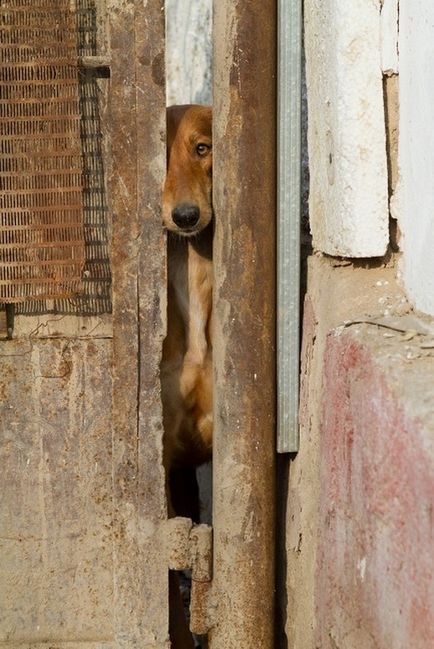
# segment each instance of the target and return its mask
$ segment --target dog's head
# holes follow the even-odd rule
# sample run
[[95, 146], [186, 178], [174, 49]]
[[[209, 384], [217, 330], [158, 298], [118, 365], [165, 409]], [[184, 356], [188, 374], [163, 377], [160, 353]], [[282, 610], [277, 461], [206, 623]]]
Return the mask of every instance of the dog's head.
[[190, 236], [198, 233], [208, 225], [212, 218], [212, 112], [210, 107], [195, 105], [184, 105], [167, 108], [167, 172], [163, 193], [163, 222], [166, 228], [184, 236]]

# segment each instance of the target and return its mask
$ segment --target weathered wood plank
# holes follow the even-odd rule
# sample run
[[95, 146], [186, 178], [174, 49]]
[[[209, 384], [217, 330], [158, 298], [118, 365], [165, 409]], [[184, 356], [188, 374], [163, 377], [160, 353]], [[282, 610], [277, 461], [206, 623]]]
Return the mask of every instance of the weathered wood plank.
[[164, 17], [160, 0], [149, 1], [145, 5], [137, 0], [125, 0], [110, 4], [112, 79], [111, 114], [110, 118], [113, 159], [111, 182], [111, 196], [113, 211], [114, 378], [113, 401], [114, 434], [113, 439], [113, 471], [116, 520], [115, 561], [115, 629], [119, 647], [161, 648], [166, 646], [168, 629], [167, 565], [161, 552], [159, 523], [166, 515], [162, 461], [162, 422], [159, 379], [159, 367], [165, 324], [165, 278], [164, 243], [159, 212], [161, 187], [164, 170]]
[[39, 340], [23, 339], [0, 343], [0, 462], [1, 468], [0, 513], [0, 641], [6, 647], [53, 641], [60, 642], [108, 642], [114, 635], [112, 609], [113, 585], [111, 472], [112, 468], [111, 416], [110, 400], [111, 382], [110, 370], [111, 340], [73, 340], [64, 338], [55, 340]]

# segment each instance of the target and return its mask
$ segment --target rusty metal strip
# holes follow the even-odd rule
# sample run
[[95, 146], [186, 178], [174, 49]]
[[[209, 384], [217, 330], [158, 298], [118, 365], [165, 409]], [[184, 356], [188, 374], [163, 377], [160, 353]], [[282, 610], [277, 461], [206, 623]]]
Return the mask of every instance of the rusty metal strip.
[[[84, 258], [82, 159], [81, 155], [78, 62], [76, 48], [75, 13], [69, 0], [54, 0], [49, 4], [44, 0], [3, 0], [0, 9], [0, 237], [3, 244], [0, 248], [0, 302], [13, 303], [30, 300], [70, 297], [80, 289]], [[50, 37], [57, 41], [50, 44]]]
[[242, 648], [269, 649], [275, 646], [273, 634], [274, 555], [275, 374], [275, 241], [276, 179], [276, 31], [275, 1], [271, 0], [254, 0], [248, 3], [234, 3], [229, 0], [219, 0], [214, 3], [214, 204], [216, 219], [215, 246], [215, 345], [214, 349], [215, 369], [214, 518], [214, 593], [216, 605], [215, 623], [210, 633], [210, 648], [215, 649], [237, 649]]
[[113, 214], [113, 238], [112, 261], [113, 272], [114, 386], [113, 397], [114, 407], [113, 468], [115, 520], [115, 628], [119, 647], [167, 648], [168, 612], [167, 562], [161, 551], [159, 524], [166, 514], [162, 457], [162, 419], [159, 380], [159, 367], [165, 324], [165, 268], [164, 241], [159, 210], [164, 166], [165, 95], [162, 68], [164, 45], [164, 16], [161, 0], [111, 0], [108, 4], [111, 39], [111, 74], [110, 123], [112, 155], [112, 171], [109, 184]]

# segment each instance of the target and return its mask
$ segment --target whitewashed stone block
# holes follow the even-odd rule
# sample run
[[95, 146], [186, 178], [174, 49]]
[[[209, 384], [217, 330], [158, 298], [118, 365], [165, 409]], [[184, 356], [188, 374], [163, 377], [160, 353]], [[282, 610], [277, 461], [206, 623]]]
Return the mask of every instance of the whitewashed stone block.
[[305, 22], [309, 123], [308, 137], [310, 168], [310, 219], [314, 247], [328, 254], [352, 257], [383, 256], [388, 244], [388, 193], [385, 130], [381, 63], [380, 4], [378, 0], [305, 0]]

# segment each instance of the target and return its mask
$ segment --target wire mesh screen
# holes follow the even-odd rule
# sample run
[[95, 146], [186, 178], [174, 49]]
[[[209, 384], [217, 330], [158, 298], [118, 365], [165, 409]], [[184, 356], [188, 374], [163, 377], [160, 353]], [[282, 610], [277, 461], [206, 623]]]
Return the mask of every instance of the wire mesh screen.
[[[100, 78], [101, 71], [82, 68], [80, 72], [79, 83], [79, 99], [81, 119], [80, 127], [81, 131], [83, 172], [83, 202], [84, 216], [85, 262], [81, 293], [67, 300], [57, 300], [54, 305], [56, 312], [84, 315], [94, 315], [112, 312], [111, 292], [110, 241], [111, 235], [104, 174], [104, 153], [101, 114], [101, 108], [104, 102], [102, 87], [107, 82]], [[100, 55], [97, 34], [101, 3], [94, 0], [76, 0], [76, 44], [79, 57]], [[102, 76], [108, 76], [108, 71], [104, 71]]]
[[84, 260], [83, 194], [78, 69], [75, 30], [75, 17], [68, 0], [2, 0], [0, 7], [0, 302], [15, 303], [31, 299], [67, 297], [79, 292]]
[[[61, 205], [47, 204], [53, 214], [73, 209], [70, 198], [81, 200], [82, 222], [84, 229], [84, 264], [81, 256], [81, 280], [77, 282], [77, 289], [60, 294], [43, 294], [15, 303], [16, 314], [33, 315], [52, 313], [83, 315], [95, 315], [111, 312], [110, 226], [104, 177], [103, 140], [100, 112], [105, 100], [105, 80], [98, 77], [108, 77], [110, 72], [81, 67], [77, 70], [77, 57], [99, 55], [98, 24], [101, 31], [101, 3], [94, 0], [19, 0], [0, 0], [0, 38], [3, 49], [10, 45], [10, 57], [0, 59], [1, 68], [10, 70], [17, 63], [20, 51], [28, 51], [28, 60], [35, 70], [40, 62], [36, 57], [40, 54], [50, 55], [51, 70], [64, 63], [65, 42], [74, 66], [74, 87], [69, 86], [69, 92], [74, 91], [74, 110], [75, 129], [78, 123], [79, 142], [73, 155], [56, 158], [58, 165], [63, 162], [65, 171], [81, 170], [80, 196], [62, 195], [59, 200]], [[22, 93], [26, 93], [22, 103], [32, 104], [35, 111], [42, 111], [41, 99], [56, 104], [56, 89], [50, 84], [40, 84], [35, 76]], [[12, 22], [12, 13], [24, 8], [29, 15], [25, 28]], [[9, 266], [11, 245], [7, 242], [0, 250], [0, 259]], [[0, 207], [0, 223], [8, 225], [12, 211], [9, 207]], [[8, 156], [2, 154], [0, 148], [0, 174], [9, 173], [5, 161]], [[49, 165], [49, 156], [38, 155], [32, 165]], [[18, 192], [14, 189], [7, 199], [0, 179], [0, 196], [9, 203]], [[0, 110], [5, 111], [5, 83], [1, 81]], [[59, 117], [71, 117], [64, 102], [59, 108]], [[40, 36], [37, 43], [28, 40], [30, 27]], [[68, 24], [67, 34], [62, 34], [62, 13]], [[55, 15], [59, 18], [53, 28], [49, 27]], [[30, 167], [31, 157], [24, 151], [20, 158], [28, 158]], [[35, 21], [35, 11], [44, 23]], [[0, 310], [6, 301], [0, 296]], [[38, 210], [28, 210], [28, 213], [40, 213], [40, 205]], [[71, 99], [67, 89], [63, 88], [67, 99]], [[54, 197], [50, 194], [46, 200], [51, 201]], [[75, 5], [75, 14], [70, 10]], [[5, 112], [0, 112], [1, 121]]]

